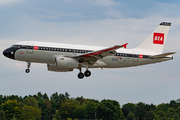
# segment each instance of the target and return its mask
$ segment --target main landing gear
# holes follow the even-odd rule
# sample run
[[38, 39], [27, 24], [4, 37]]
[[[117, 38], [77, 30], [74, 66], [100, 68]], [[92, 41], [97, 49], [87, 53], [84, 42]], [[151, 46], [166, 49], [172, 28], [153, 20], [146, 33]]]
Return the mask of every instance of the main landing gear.
[[78, 74], [78, 78], [81, 79], [85, 77], [83, 76], [88, 77], [92, 74], [91, 73], [87, 68], [86, 70], [83, 75], [83, 73], [82, 72], [80, 67], [79, 71], [80, 69], [80, 73]]
[[27, 70], [26, 68], [25, 72], [28, 73], [30, 72], [30, 68], [29, 70], [31, 63], [32, 62], [27, 62]]

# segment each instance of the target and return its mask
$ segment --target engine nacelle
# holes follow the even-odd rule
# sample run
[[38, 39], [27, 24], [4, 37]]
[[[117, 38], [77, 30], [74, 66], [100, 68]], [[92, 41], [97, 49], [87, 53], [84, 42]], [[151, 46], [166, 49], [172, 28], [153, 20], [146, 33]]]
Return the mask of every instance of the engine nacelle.
[[77, 68], [79, 64], [78, 60], [72, 58], [64, 57], [56, 57], [55, 59], [55, 63], [56, 67], [61, 68]]
[[47, 64], [47, 67], [49, 71], [62, 72], [66, 72], [73, 71], [73, 68], [59, 68], [55, 66], [57, 65], [51, 64]]

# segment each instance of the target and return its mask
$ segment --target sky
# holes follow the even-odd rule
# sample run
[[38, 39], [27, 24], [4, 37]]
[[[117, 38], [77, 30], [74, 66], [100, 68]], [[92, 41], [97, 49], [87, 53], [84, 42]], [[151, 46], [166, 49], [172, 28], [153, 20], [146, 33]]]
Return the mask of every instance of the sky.
[[175, 59], [160, 63], [142, 66], [128, 68], [110, 69], [91, 69], [92, 76], [79, 81], [77, 77], [79, 70], [76, 69], [72, 72], [51, 72], [47, 70], [47, 65], [34, 63], [31, 64], [31, 72], [28, 74], [25, 73], [26, 63], [9, 59], [0, 54], [0, 95], [15, 95], [24, 96], [29, 94], [33, 95], [39, 92], [48, 94], [49, 96], [56, 92], [61, 93], [67, 92], [74, 98], [82, 96], [85, 98], [101, 100], [106, 99], [117, 100], [121, 105], [128, 103], [134, 103], [143, 102], [147, 104], [156, 104], [167, 103], [171, 100], [177, 100], [180, 96], [179, 92], [180, 90], [180, 76], [179, 72], [180, 62], [179, 46], [180, 40], [180, 0], [125, 0], [51, 0], [0, 0], [0, 52], [9, 47], [15, 43], [23, 41], [39, 41], [75, 44], [102, 46], [110, 47], [119, 44], [129, 43], [127, 48], [134, 48], [141, 44], [161, 22], [172, 22], [164, 50], [164, 52], [178, 52], [172, 57]]

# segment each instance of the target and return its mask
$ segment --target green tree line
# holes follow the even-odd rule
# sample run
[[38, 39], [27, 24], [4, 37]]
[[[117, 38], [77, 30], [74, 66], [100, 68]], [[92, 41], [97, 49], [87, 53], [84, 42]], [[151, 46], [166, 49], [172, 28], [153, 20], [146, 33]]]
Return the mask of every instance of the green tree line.
[[15, 120], [13, 119], [20, 120], [85, 120], [89, 119], [104, 120], [180, 120], [180, 99], [175, 101], [175, 100], [170, 101], [170, 103], [164, 103], [157, 105], [150, 104], [146, 104], [142, 102], [136, 103], [129, 103], [125, 104], [121, 107], [117, 101], [113, 100], [105, 100], [100, 101], [92, 99], [86, 99], [81, 96], [76, 98], [70, 98], [70, 96], [67, 92], [64, 94], [58, 94], [57, 92], [53, 94], [49, 97], [46, 93], [42, 94], [41, 92], [38, 92], [37, 95], [31, 95], [23, 97], [16, 95], [6, 96], [0, 95], [0, 120]]

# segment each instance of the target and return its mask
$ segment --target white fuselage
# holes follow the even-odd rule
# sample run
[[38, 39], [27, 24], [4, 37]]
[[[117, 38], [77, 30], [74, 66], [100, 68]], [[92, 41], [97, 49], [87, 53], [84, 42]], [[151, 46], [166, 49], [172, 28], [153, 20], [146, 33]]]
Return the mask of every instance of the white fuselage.
[[[22, 42], [14, 44], [17, 45], [25, 46], [23, 49], [21, 48], [16, 51], [14, 57], [15, 55], [15, 60], [25, 61], [28, 62], [28, 61], [33, 62], [40, 63], [55, 64], [55, 59], [54, 61], [55, 56], [70, 57], [76, 56], [82, 54], [102, 49], [106, 48], [105, 47], [91, 46], [84, 45], [64, 44], [54, 43], [44, 42], [40, 42], [29, 41], [25, 42]], [[142, 51], [139, 49], [120, 49], [115, 51], [118, 53], [114, 54], [115, 55], [110, 55], [99, 60], [92, 66], [88, 66], [95, 68], [99, 67], [106, 68], [118, 68], [136, 66], [154, 63], [165, 61], [172, 59], [172, 56], [161, 58], [156, 59], [152, 59], [147, 56], [151, 55], [155, 55], [158, 53], [153, 53], [153, 51]], [[34, 48], [29, 48], [26, 46], [34, 46]]]

